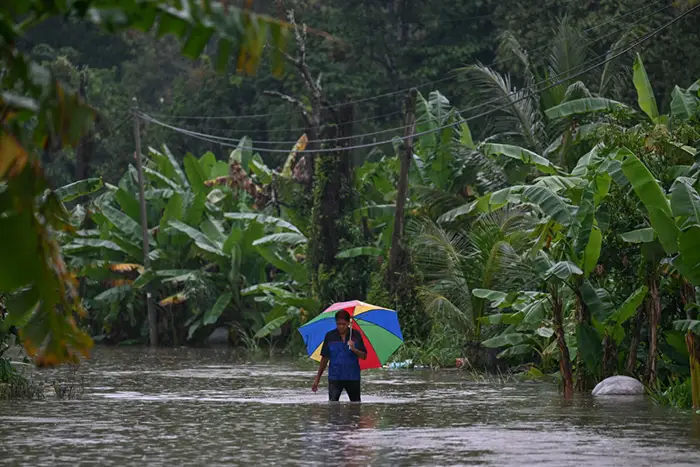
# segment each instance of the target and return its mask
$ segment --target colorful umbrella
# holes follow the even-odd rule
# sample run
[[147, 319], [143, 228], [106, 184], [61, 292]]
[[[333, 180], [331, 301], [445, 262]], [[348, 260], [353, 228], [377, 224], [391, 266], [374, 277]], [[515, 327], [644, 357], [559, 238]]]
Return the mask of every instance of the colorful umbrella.
[[335, 313], [343, 309], [350, 313], [352, 322], [352, 332], [359, 332], [363, 338], [367, 352], [367, 358], [359, 361], [362, 370], [382, 367], [403, 342], [403, 337], [400, 328], [396, 311], [372, 305], [359, 301], [348, 301], [334, 304], [299, 329], [311, 358], [317, 361], [321, 360], [321, 349], [326, 333], [336, 328]]

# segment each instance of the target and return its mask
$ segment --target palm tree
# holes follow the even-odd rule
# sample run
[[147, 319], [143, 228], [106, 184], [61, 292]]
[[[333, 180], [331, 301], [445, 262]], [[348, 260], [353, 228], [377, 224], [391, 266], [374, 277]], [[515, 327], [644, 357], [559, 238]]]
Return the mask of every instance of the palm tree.
[[480, 317], [484, 315], [485, 305], [483, 299], [473, 296], [470, 290], [477, 288], [507, 290], [525, 286], [530, 276], [529, 267], [523, 253], [532, 243], [531, 231], [537, 219], [522, 207], [509, 207], [492, 213], [481, 215], [473, 221], [456, 225], [442, 225], [426, 218], [412, 221], [407, 228], [412, 239], [412, 249], [416, 263], [422, 272], [426, 282], [422, 292], [428, 311], [449, 319], [471, 339], [478, 342], [481, 337]]
[[[574, 162], [590, 148], [584, 146], [572, 153], [572, 143], [593, 130], [598, 123], [583, 125], [572, 116], [585, 112], [607, 110], [623, 106], [619, 102], [601, 97], [605, 95], [616, 97], [622, 96], [625, 89], [625, 69], [630, 67], [622, 58], [607, 62], [601, 71], [591, 71], [575, 77], [589, 66], [602, 61], [604, 57], [595, 57], [589, 48], [581, 45], [587, 43], [585, 35], [573, 27], [565, 16], [555, 31], [548, 57], [544, 63], [536, 63], [512, 34], [505, 32], [501, 38], [500, 53], [507, 58], [514, 58], [513, 73], [518, 77], [514, 80], [510, 73], [500, 73], [492, 68], [481, 64], [471, 65], [463, 69], [472, 93], [471, 104], [479, 106], [474, 113], [491, 112], [480, 130], [489, 136], [484, 143], [497, 142], [519, 146], [542, 155], [551, 160], [558, 155], [558, 163], [564, 167]], [[610, 46], [607, 57], [624, 46], [630, 37], [629, 31]], [[560, 111], [562, 105], [577, 100], [579, 105], [586, 104], [578, 110], [569, 106], [565, 112]], [[516, 81], [522, 83], [522, 88], [518, 88]]]

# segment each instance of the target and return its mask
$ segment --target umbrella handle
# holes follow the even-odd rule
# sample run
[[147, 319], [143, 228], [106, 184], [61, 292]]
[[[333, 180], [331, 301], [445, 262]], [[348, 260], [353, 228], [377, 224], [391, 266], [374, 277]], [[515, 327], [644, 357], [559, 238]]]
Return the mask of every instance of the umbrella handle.
[[353, 329], [352, 324], [353, 326], [353, 321], [354, 321], [352, 316], [351, 315], [350, 322], [350, 328], [348, 344], [349, 346], [349, 344], [352, 339], [352, 333]]

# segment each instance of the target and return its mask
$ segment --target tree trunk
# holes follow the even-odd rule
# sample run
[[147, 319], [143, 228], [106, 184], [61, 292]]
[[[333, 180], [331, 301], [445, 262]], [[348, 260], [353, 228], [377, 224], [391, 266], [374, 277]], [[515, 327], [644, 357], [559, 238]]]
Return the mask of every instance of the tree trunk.
[[[690, 373], [691, 381], [691, 389], [693, 409], [700, 409], [700, 341], [693, 331], [688, 330], [686, 336], [686, 343], [689, 354]], [[696, 304], [696, 295], [694, 286], [685, 280], [681, 290], [681, 296], [686, 312], [687, 319], [697, 319], [697, 311], [689, 306]]]
[[634, 321], [632, 323], [631, 327], [629, 352], [626, 364], [626, 373], [631, 376], [636, 376], [637, 352], [640, 341], [641, 326], [642, 324], [646, 302], [637, 309]]
[[563, 326], [563, 305], [558, 295], [556, 288], [552, 290], [553, 306], [553, 313], [555, 332], [560, 354], [559, 362], [560, 372], [562, 378], [565, 398], [570, 399], [573, 395], [573, 381], [570, 356], [565, 336], [565, 332]]
[[[308, 257], [311, 270], [312, 295], [324, 302], [338, 300], [343, 297], [336, 296], [343, 291], [329, 290], [324, 286], [331, 282], [336, 261], [335, 257], [338, 252], [341, 240], [349, 235], [347, 227], [342, 221], [348, 209], [351, 199], [350, 179], [351, 175], [350, 158], [345, 150], [337, 153], [321, 153], [317, 155], [313, 191], [312, 222], [312, 232], [308, 247]], [[339, 121], [335, 129], [335, 136], [346, 138], [337, 143], [339, 147], [349, 146], [351, 140], [347, 137], [352, 135], [353, 110], [351, 106], [344, 106], [339, 113]]]
[[691, 380], [691, 389], [693, 409], [700, 409], [700, 341], [694, 333], [689, 330], [686, 335], [686, 343], [689, 353], [689, 357]]
[[[591, 389], [592, 377], [588, 370], [584, 361], [579, 351], [576, 362], [576, 379], [575, 388], [577, 392], [586, 392]], [[577, 313], [576, 317], [578, 325], [591, 326], [591, 320], [590, 311], [584, 302], [579, 292], [577, 290]]]
[[410, 165], [413, 154], [412, 136], [415, 130], [415, 113], [416, 91], [411, 89], [406, 101], [405, 118], [405, 138], [400, 157], [400, 172], [397, 193], [395, 216], [388, 265], [386, 272], [386, 279], [390, 294], [394, 294], [398, 287], [402, 266], [406, 259], [405, 247], [403, 238], [405, 221], [405, 207], [408, 194], [408, 180]]
[[[296, 106], [300, 112], [306, 124], [306, 134], [308, 139], [307, 152], [301, 152], [301, 159], [294, 165], [294, 179], [306, 185], [308, 191], [312, 188], [318, 154], [313, 152], [320, 147], [319, 140], [322, 133], [322, 113], [324, 106], [323, 89], [321, 85], [321, 75], [314, 79], [307, 62], [307, 28], [305, 24], [301, 26], [297, 24], [293, 10], [288, 10], [287, 19], [293, 27], [296, 44], [296, 57], [284, 53], [286, 58], [296, 69], [298, 74], [305, 84], [307, 94], [303, 100], [275, 91], [265, 91], [264, 94], [276, 96], [287, 102]], [[306, 101], [310, 102], [310, 110], [307, 105]]]
[[648, 277], [647, 284], [649, 289], [648, 306], [649, 330], [649, 349], [645, 377], [647, 384], [651, 386], [656, 383], [657, 337], [657, 330], [660, 319], [661, 309], [660, 297], [658, 287], [658, 279], [655, 272]]
[[616, 345], [614, 341], [610, 336], [606, 335], [603, 341], [603, 353], [602, 376], [603, 379], [612, 376], [616, 374], [617, 366], [617, 349]]

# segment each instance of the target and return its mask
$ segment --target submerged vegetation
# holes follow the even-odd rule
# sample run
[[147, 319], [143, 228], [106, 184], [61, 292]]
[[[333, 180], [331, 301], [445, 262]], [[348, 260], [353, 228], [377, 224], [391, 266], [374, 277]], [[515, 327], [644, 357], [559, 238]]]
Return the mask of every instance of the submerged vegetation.
[[[494, 25], [485, 25], [484, 45], [470, 37], [434, 56], [456, 70], [459, 57], [474, 63], [453, 72], [463, 94], [453, 88], [413, 91], [392, 117], [368, 123], [353, 106], [333, 104], [354, 97], [341, 82], [347, 63], [323, 63], [323, 55], [348, 53], [336, 36], [320, 39], [290, 14], [280, 21], [215, 2], [190, 2], [188, 14], [160, 1], [123, 2], [117, 11], [94, 0], [81, 9], [58, 2], [28, 2], [26, 8], [0, 7], [0, 60], [11, 73], [3, 73], [0, 162], [0, 386], [12, 385], [16, 374], [3, 354], [15, 333], [39, 366], [74, 361], [96, 341], [112, 344], [145, 343], [174, 346], [203, 344], [216, 328], [226, 328], [230, 345], [254, 350], [300, 352], [297, 328], [332, 302], [359, 298], [398, 310], [407, 343], [394, 357], [433, 367], [463, 365], [472, 368], [520, 368], [528, 378], [555, 376], [566, 396], [589, 390], [607, 375], [626, 374], [645, 381], [660, 402], [700, 409], [700, 326], [696, 288], [700, 285], [700, 165], [700, 84], [679, 71], [677, 84], [660, 71], [655, 36], [631, 27], [597, 36], [575, 15], [560, 19], [547, 43], [520, 34], [523, 25], [496, 8], [505, 31], [496, 38]], [[51, 14], [71, 18], [62, 28], [91, 26], [85, 33], [114, 47], [121, 67], [76, 67], [84, 51], [17, 44], [42, 34], [29, 28]], [[665, 21], [645, 29], [679, 41], [697, 6], [679, 5]], [[292, 107], [258, 107], [249, 98], [256, 88]], [[389, 74], [408, 59], [413, 38], [407, 31], [405, 45], [386, 67]], [[255, 114], [267, 121], [257, 127], [243, 117], [223, 124], [218, 113]], [[319, 12], [300, 1], [296, 16], [313, 20]], [[215, 73], [234, 64], [255, 78]], [[195, 123], [162, 118], [160, 114], [194, 114]], [[344, 6], [329, 2], [324, 22], [343, 12]], [[132, 118], [144, 147], [133, 148]], [[177, 37], [193, 62], [181, 62]], [[488, 67], [486, 48], [502, 60]], [[282, 84], [269, 79], [273, 71], [286, 77]], [[56, 392], [71, 398], [70, 390], [57, 383]], [[365, 26], [352, 24], [349, 39]], [[426, 38], [437, 32], [425, 25]]]

